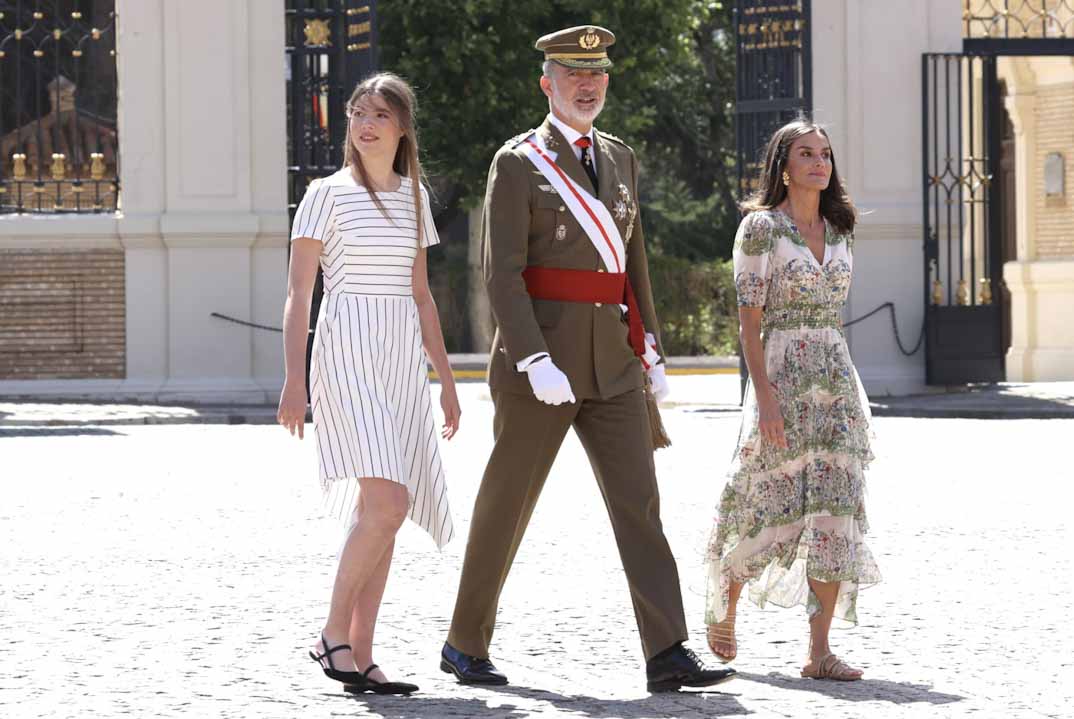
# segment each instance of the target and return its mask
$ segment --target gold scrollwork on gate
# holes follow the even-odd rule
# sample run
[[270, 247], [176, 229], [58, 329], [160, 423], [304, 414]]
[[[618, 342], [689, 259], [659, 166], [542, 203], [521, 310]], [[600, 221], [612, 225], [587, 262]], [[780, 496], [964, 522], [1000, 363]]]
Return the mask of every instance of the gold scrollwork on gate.
[[66, 175], [66, 156], [62, 153], [53, 153], [52, 158], [51, 173], [53, 179], [58, 181], [64, 179]]
[[964, 25], [963, 38], [1021, 39], [1034, 38], [1069, 38], [1074, 36], [1074, 0], [1011, 0], [1001, 3], [991, 0], [963, 0], [962, 18]]
[[[801, 36], [806, 27], [806, 22], [802, 17], [797, 18], [767, 19], [757, 22], [739, 23], [738, 28], [739, 35], [745, 40], [739, 44], [743, 50], [747, 51], [777, 48], [802, 48]], [[800, 8], [787, 8], [788, 11], [800, 12]]]
[[304, 36], [305, 34], [305, 46], [331, 46], [331, 30], [328, 19], [305, 19]]
[[957, 286], [956, 295], [956, 303], [961, 306], [969, 306], [971, 301], [970, 292], [967, 280], [964, 279], [960, 279]]
[[25, 153], [15, 153], [12, 155], [13, 167], [13, 174], [16, 180], [20, 181], [24, 180], [27, 174], [27, 168], [26, 161], [27, 157]]

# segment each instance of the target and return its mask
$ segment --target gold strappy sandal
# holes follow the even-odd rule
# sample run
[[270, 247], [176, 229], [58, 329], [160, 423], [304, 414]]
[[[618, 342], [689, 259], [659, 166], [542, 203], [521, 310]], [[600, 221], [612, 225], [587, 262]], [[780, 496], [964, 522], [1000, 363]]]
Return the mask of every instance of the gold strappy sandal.
[[[735, 632], [735, 613], [728, 613], [724, 621], [714, 625], [707, 625], [707, 640], [710, 649], [721, 663], [729, 663], [737, 657], [737, 642]], [[718, 647], [730, 647], [730, 651], [721, 652]]]
[[823, 679], [838, 681], [856, 681], [862, 679], [862, 671], [849, 666], [831, 652], [817, 661], [811, 662], [813, 669], [802, 668], [801, 673], [802, 678]]

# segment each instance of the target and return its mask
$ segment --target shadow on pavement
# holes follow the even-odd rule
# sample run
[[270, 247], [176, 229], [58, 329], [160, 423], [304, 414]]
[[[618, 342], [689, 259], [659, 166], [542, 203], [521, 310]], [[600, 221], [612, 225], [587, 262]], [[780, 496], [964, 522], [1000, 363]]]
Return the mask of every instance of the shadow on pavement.
[[741, 680], [752, 681], [790, 690], [803, 691], [849, 701], [886, 701], [896, 704], [927, 703], [935, 705], [945, 705], [964, 700], [966, 697], [932, 691], [931, 687], [924, 685], [872, 679], [867, 678], [857, 682], [844, 682], [803, 679], [773, 672], [766, 675], [744, 672], [739, 672], [737, 678]]
[[1006, 383], [969, 385], [950, 388], [946, 391], [907, 396], [869, 398], [873, 416], [924, 418], [1019, 419], [1051, 419], [1074, 418], [1074, 382], [1055, 382], [1051, 383]]
[[68, 426], [54, 427], [27, 426], [29, 427], [0, 427], [0, 439], [8, 437], [48, 437], [71, 436], [110, 436], [123, 435], [123, 432], [101, 427]]
[[[713, 691], [688, 691], [655, 695], [645, 698], [629, 700], [600, 698], [581, 695], [562, 695], [557, 693], [520, 687], [506, 686], [487, 689], [498, 694], [516, 695], [531, 701], [547, 702], [554, 709], [569, 712], [570, 716], [585, 717], [596, 719], [649, 719], [655, 716], [670, 716], [679, 718], [737, 716], [750, 714], [733, 696]], [[462, 717], [478, 719], [517, 719], [533, 716], [534, 708], [530, 702], [523, 708], [506, 702], [495, 706], [488, 706], [485, 699], [456, 697], [426, 697], [418, 694], [407, 698], [367, 695], [350, 695], [375, 715], [387, 719], [426, 719], [430, 717]]]
[[531, 708], [522, 708], [509, 704], [492, 707], [487, 706], [483, 699], [454, 697], [430, 697], [419, 695], [407, 697], [391, 696], [365, 695], [349, 695], [355, 702], [363, 706], [371, 715], [387, 719], [427, 719], [431, 717], [451, 717], [483, 719], [522, 719], [532, 716]]

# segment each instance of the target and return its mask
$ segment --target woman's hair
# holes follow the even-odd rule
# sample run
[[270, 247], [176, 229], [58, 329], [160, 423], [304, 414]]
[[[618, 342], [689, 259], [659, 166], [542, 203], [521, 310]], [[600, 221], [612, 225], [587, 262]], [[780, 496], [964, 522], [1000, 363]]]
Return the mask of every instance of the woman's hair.
[[[400, 138], [393, 163], [393, 170], [400, 175], [410, 178], [415, 210], [419, 248], [422, 244], [423, 216], [421, 189], [425, 177], [420, 163], [418, 137], [415, 120], [417, 109], [417, 101], [413, 90], [405, 80], [390, 72], [382, 72], [371, 76], [359, 83], [351, 94], [346, 106], [348, 117], [354, 111], [359, 100], [368, 95], [376, 95], [386, 103], [403, 132]], [[345, 142], [344, 168], [352, 167], [356, 170], [362, 183], [370, 194], [377, 207], [387, 217], [385, 208], [370, 182], [360, 154], [351, 139], [351, 124], [348, 120]]]
[[[758, 177], [757, 190], [740, 204], [740, 209], [747, 214], [760, 210], [770, 210], [781, 204], [787, 196], [787, 188], [783, 182], [782, 175], [787, 165], [790, 151], [794, 141], [805, 135], [817, 132], [830, 142], [830, 138], [821, 126], [804, 117], [800, 117], [775, 131], [766, 146], [763, 164]], [[849, 233], [853, 231], [857, 218], [857, 212], [846, 191], [837, 169], [834, 150], [831, 155], [832, 171], [828, 187], [820, 193], [820, 214], [840, 233]]]

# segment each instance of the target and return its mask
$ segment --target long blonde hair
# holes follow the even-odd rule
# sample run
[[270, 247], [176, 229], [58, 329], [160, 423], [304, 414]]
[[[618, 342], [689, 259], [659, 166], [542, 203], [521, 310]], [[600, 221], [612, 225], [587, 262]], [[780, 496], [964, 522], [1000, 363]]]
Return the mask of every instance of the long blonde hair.
[[[346, 105], [348, 118], [362, 96], [375, 95], [385, 101], [403, 132], [399, 140], [392, 168], [399, 175], [410, 178], [415, 210], [418, 238], [418, 246], [422, 247], [423, 219], [423, 209], [421, 187], [425, 178], [420, 162], [418, 136], [415, 119], [417, 111], [417, 101], [414, 91], [406, 81], [393, 73], [381, 72], [367, 78], [356, 86]], [[388, 217], [386, 210], [371, 184], [361, 158], [351, 138], [351, 124], [348, 120], [345, 142], [344, 169], [351, 168], [356, 170], [363, 185], [370, 194], [375, 204], [384, 216]]]

